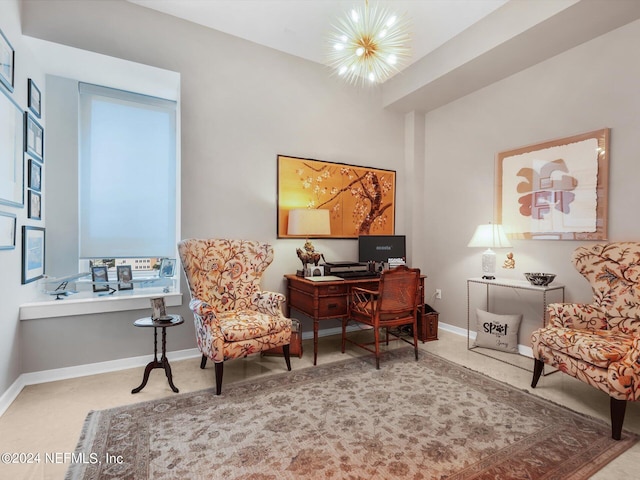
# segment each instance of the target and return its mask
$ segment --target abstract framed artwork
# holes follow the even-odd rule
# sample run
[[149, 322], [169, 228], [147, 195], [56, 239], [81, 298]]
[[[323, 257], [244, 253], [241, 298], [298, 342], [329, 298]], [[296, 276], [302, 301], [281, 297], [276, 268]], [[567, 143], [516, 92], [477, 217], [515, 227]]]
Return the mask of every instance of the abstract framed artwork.
[[506, 233], [513, 238], [567, 240], [607, 240], [608, 171], [609, 161], [609, 128], [498, 153], [496, 172], [496, 220], [504, 226]]
[[41, 210], [42, 212], [41, 199], [41, 194], [31, 190], [28, 190], [28, 218], [36, 220], [41, 220], [42, 215]]
[[39, 192], [41, 191], [42, 181], [42, 168], [40, 164], [36, 161], [32, 159], [29, 159], [28, 164], [28, 187], [33, 190]]
[[0, 133], [0, 203], [12, 206], [23, 207], [24, 203], [24, 179], [23, 156], [24, 132], [22, 117], [23, 112], [5, 90], [0, 88]]
[[0, 250], [11, 249], [15, 249], [15, 238], [17, 218], [14, 214], [4, 212], [0, 212]]
[[[322, 237], [337, 238], [356, 238], [361, 235], [382, 235], [395, 233], [395, 210], [396, 172], [392, 170], [380, 169], [281, 155], [277, 155], [278, 175], [277, 195], [278, 199], [277, 230], [278, 238], [297, 238], [293, 235], [287, 235], [289, 211], [295, 209], [325, 209], [330, 211], [330, 234]], [[307, 238], [316, 238], [312, 234]]]
[[12, 93], [14, 89], [14, 75], [15, 55], [15, 51], [0, 28], [0, 83], [6, 87]]
[[22, 284], [26, 284], [42, 278], [45, 272], [45, 229], [40, 227], [28, 226], [22, 226], [23, 237], [22, 250]]

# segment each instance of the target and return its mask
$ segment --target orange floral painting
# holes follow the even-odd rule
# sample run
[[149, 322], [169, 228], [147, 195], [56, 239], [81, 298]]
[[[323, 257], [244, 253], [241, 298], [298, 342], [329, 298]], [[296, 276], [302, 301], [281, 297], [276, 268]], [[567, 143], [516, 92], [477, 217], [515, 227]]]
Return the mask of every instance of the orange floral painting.
[[309, 208], [330, 210], [331, 238], [356, 238], [361, 235], [385, 235], [394, 234], [395, 224], [395, 190], [396, 172], [394, 171], [278, 155], [278, 238], [287, 238], [288, 212], [293, 209]]

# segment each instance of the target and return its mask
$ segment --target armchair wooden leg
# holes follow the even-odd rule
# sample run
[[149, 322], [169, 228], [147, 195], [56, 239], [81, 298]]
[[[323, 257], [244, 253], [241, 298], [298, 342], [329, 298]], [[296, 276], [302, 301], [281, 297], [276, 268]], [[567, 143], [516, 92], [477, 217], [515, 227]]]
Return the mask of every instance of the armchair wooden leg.
[[215, 363], [215, 369], [216, 391], [216, 395], [220, 395], [221, 394], [221, 390], [223, 374], [223, 362], [219, 362]]
[[291, 371], [290, 354], [290, 346], [289, 344], [282, 346], [284, 356], [288, 371]]
[[417, 323], [413, 323], [412, 329], [414, 344], [415, 358], [417, 362], [418, 359], [418, 348]]
[[200, 367], [202, 369], [204, 369], [206, 365], [207, 361], [207, 357], [206, 355], [202, 355], [202, 357]]
[[535, 388], [540, 377], [542, 373], [544, 365], [544, 362], [540, 360], [536, 359], [534, 359], [534, 366], [533, 377], [531, 385], [532, 388]]
[[610, 399], [611, 425], [612, 423], [612, 438], [615, 440], [621, 440], [621, 433], [625, 414], [627, 401], [623, 400], [619, 400], [612, 397]]

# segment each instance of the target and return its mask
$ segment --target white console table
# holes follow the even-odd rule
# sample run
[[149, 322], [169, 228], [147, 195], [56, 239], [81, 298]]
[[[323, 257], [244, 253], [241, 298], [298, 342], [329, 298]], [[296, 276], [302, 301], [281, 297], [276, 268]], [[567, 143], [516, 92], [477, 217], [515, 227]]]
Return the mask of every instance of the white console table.
[[[490, 357], [526, 370], [531, 370], [531, 367], [525, 367], [509, 360], [509, 356], [522, 354], [510, 354], [498, 351], [494, 351], [484, 348], [481, 351], [475, 350], [482, 347], [471, 346], [470, 334], [471, 316], [470, 295], [472, 285], [484, 286], [486, 298], [486, 310], [489, 310], [491, 291], [495, 288], [517, 289], [539, 292], [542, 297], [542, 326], [546, 325], [547, 317], [548, 295], [553, 292], [558, 292], [561, 296], [559, 302], [564, 302], [565, 298], [564, 285], [553, 283], [547, 286], [534, 286], [525, 280], [497, 279], [491, 280], [480, 278], [469, 278], [467, 281], [467, 347], [476, 353]], [[549, 371], [547, 374], [554, 373]]]

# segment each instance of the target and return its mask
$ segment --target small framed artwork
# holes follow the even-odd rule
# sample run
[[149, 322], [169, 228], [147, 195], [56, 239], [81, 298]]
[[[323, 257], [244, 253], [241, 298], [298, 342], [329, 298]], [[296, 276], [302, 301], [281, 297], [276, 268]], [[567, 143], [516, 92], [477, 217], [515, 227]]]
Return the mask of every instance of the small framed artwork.
[[9, 92], [5, 88], [0, 88], [0, 203], [12, 206], [24, 207], [24, 122], [23, 111], [11, 97]]
[[162, 319], [167, 317], [166, 312], [164, 298], [159, 296], [158, 298], [154, 298], [150, 299], [152, 310], [152, 320], [157, 320]]
[[42, 168], [40, 164], [32, 159], [29, 159], [28, 182], [28, 187], [33, 190], [39, 192], [41, 191], [42, 172]]
[[25, 112], [25, 151], [29, 154], [33, 156], [38, 160], [42, 162], [44, 161], [43, 151], [44, 143], [44, 131], [42, 126], [27, 112]]
[[108, 270], [106, 266], [93, 266], [91, 268], [93, 287], [93, 292], [101, 292], [110, 290], [108, 283]]
[[12, 93], [14, 89], [14, 75], [15, 51], [0, 28], [0, 83], [4, 85]]
[[16, 215], [4, 212], [0, 212], [0, 250], [11, 249], [15, 249], [16, 216]]
[[39, 220], [41, 220], [41, 194], [34, 191], [30, 190], [28, 192], [28, 218]]
[[176, 259], [162, 258], [159, 274], [160, 277], [173, 277], [175, 273]]
[[30, 111], [39, 118], [41, 118], [41, 93], [32, 79], [28, 79], [28, 107]]
[[22, 226], [23, 237], [22, 242], [22, 284], [26, 284], [42, 278], [45, 272], [45, 229], [40, 227], [28, 226]]
[[118, 265], [117, 268], [118, 290], [126, 290], [133, 289], [133, 283], [131, 282], [132, 278], [132, 269], [130, 265]]

